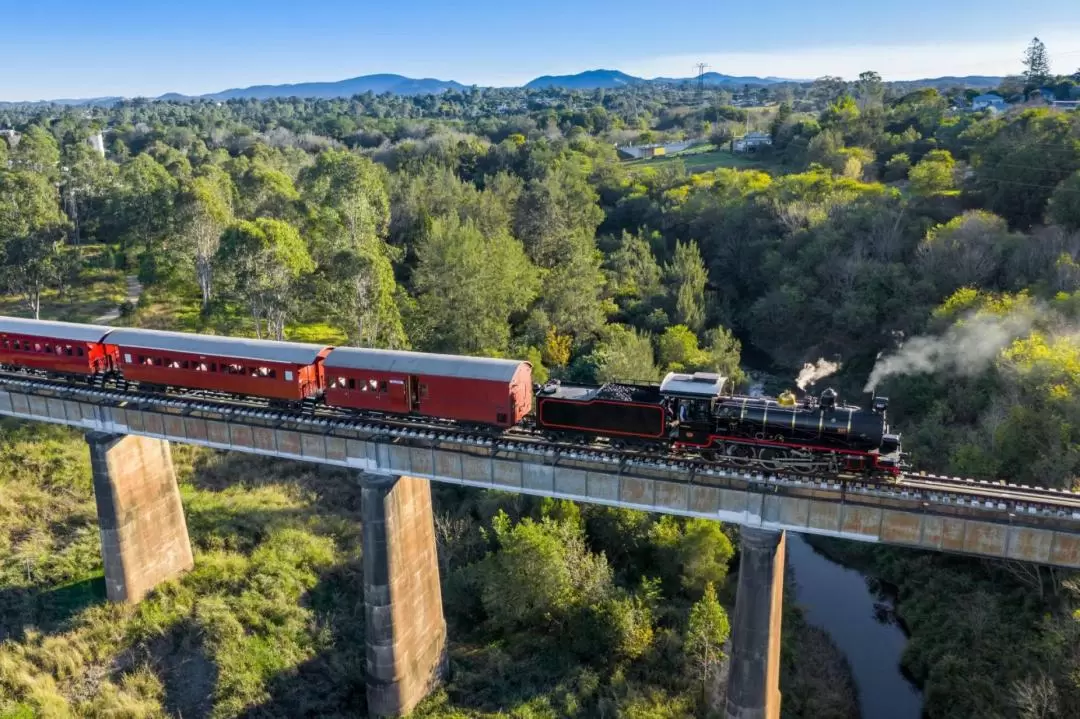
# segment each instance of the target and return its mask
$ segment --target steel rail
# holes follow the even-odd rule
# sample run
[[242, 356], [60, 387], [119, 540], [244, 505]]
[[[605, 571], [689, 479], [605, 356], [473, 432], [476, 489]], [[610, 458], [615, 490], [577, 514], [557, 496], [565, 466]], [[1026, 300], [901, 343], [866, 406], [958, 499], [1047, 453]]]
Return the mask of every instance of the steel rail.
[[1061, 490], [922, 473], [904, 474], [894, 483], [873, 483], [860, 478], [841, 479], [834, 475], [805, 475], [772, 471], [678, 455], [666, 455], [625, 448], [614, 448], [601, 443], [579, 444], [555, 441], [534, 430], [518, 427], [496, 435], [421, 418], [357, 415], [351, 411], [319, 405], [304, 412], [272, 408], [265, 402], [246, 400], [221, 393], [208, 393], [204, 396], [169, 395], [107, 386], [82, 385], [67, 381], [0, 370], [0, 388], [10, 388], [43, 397], [80, 398], [122, 406], [132, 405], [158, 408], [167, 413], [210, 413], [226, 420], [278, 424], [285, 422], [325, 430], [356, 431], [372, 437], [434, 445], [448, 442], [485, 449], [490, 452], [521, 453], [548, 458], [590, 461], [620, 466], [633, 465], [649, 469], [683, 468], [699, 480], [718, 476], [760, 485], [765, 492], [767, 485], [806, 485], [829, 490], [861, 493], [914, 494], [918, 497], [947, 504], [954, 502], [993, 505], [1004, 501], [1021, 509], [1080, 510], [1080, 493]]

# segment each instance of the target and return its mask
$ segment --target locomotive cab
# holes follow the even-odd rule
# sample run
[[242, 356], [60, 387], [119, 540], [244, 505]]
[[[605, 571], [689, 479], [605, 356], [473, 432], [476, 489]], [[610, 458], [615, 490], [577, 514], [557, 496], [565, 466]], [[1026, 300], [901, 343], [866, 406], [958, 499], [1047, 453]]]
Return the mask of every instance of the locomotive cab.
[[708, 436], [712, 428], [712, 420], [717, 401], [725, 390], [730, 391], [727, 378], [715, 373], [696, 372], [692, 374], [687, 374], [671, 372], [667, 374], [660, 386], [660, 393], [668, 410], [668, 422], [669, 434], [684, 441], [694, 441]]

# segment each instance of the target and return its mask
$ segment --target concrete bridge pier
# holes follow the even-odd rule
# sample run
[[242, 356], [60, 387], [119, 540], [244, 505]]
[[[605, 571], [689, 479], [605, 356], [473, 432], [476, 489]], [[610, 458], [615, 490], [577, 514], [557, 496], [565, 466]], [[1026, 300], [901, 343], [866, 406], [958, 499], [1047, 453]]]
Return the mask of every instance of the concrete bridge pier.
[[146, 437], [90, 432], [85, 436], [90, 450], [94, 492], [97, 510], [108, 600], [137, 603], [157, 585], [193, 568], [193, 557], [168, 441]]
[[727, 689], [726, 719], [779, 719], [781, 698], [779, 688], [779, 672], [783, 583], [786, 542], [786, 533], [743, 526], [740, 531], [740, 564], [735, 611], [731, 629], [731, 655]]
[[395, 717], [407, 714], [446, 676], [448, 665], [446, 650], [446, 626], [443, 613], [429, 480], [410, 477], [384, 477], [362, 474], [361, 511], [362, 519], [368, 715], [374, 717]]

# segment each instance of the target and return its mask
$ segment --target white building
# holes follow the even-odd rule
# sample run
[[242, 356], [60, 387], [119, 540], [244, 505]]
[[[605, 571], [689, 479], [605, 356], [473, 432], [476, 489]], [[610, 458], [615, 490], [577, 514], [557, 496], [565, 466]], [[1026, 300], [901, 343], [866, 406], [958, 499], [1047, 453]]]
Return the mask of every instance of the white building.
[[742, 137], [732, 140], [732, 152], [753, 152], [758, 148], [764, 146], [769, 146], [773, 143], [770, 135], [766, 133], [755, 131], [751, 131]]
[[972, 110], [977, 111], [988, 109], [995, 112], [1003, 112], [1006, 108], [1006, 104], [1004, 99], [995, 94], [988, 93], [974, 97], [972, 104]]

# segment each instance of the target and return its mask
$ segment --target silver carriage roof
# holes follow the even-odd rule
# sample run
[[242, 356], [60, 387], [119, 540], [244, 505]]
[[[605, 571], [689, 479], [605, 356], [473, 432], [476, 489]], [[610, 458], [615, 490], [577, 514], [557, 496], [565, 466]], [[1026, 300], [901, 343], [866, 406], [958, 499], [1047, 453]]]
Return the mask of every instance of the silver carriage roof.
[[80, 342], [101, 342], [103, 337], [113, 328], [105, 326], [89, 325], [56, 321], [36, 320], [21, 318], [0, 316], [0, 333], [20, 334], [60, 340]]
[[520, 367], [528, 362], [515, 360], [462, 356], [364, 348], [339, 347], [332, 350], [324, 360], [324, 367], [329, 371], [336, 368], [394, 372], [404, 374], [441, 376], [510, 382]]
[[669, 372], [661, 383], [660, 390], [661, 394], [695, 398], [707, 398], [714, 399], [720, 396], [726, 382], [728, 378], [714, 373], [696, 372], [692, 374]]
[[328, 346], [320, 345], [186, 333], [124, 328], [114, 330], [107, 335], [106, 342], [120, 346], [148, 350], [167, 350], [205, 356], [242, 359], [301, 365], [312, 364]]

